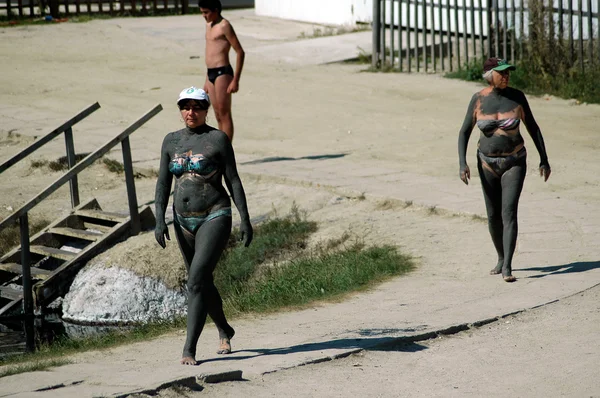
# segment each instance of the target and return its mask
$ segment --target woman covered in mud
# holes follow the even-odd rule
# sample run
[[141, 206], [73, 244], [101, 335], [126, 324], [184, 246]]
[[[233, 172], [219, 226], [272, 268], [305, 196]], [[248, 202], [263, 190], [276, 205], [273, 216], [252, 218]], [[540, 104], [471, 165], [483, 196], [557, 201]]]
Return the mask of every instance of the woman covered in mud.
[[470, 178], [470, 170], [466, 160], [468, 140], [475, 125], [481, 130], [477, 154], [477, 166], [483, 190], [488, 219], [489, 230], [498, 255], [498, 262], [489, 274], [502, 274], [504, 281], [513, 282], [517, 279], [512, 275], [512, 260], [516, 245], [518, 229], [517, 218], [518, 203], [526, 173], [526, 161], [527, 153], [520, 130], [520, 122], [524, 122], [540, 156], [539, 172], [546, 182], [551, 172], [541, 131], [535, 120], [525, 95], [519, 90], [508, 87], [510, 73], [515, 67], [498, 58], [490, 58], [485, 61], [483, 77], [490, 85], [472, 96], [462, 127], [459, 133], [458, 147], [460, 170], [460, 179], [467, 185]]
[[233, 148], [226, 134], [206, 124], [206, 118], [210, 103], [208, 96], [204, 90], [191, 86], [180, 93], [177, 103], [185, 124], [183, 129], [167, 134], [162, 145], [159, 174], [155, 194], [156, 221], [155, 238], [162, 248], [166, 247], [165, 237], [170, 240], [168, 229], [164, 218], [174, 176], [175, 182], [173, 206], [174, 230], [188, 273], [187, 289], [188, 293], [187, 334], [181, 362], [187, 365], [199, 365], [195, 357], [197, 343], [208, 315], [212, 318], [219, 332], [220, 345], [217, 354], [227, 354], [231, 352], [231, 340], [235, 332], [226, 319], [221, 298], [213, 280], [213, 272], [230, 236], [232, 225], [231, 201], [222, 183], [223, 178], [240, 215], [240, 238], [247, 247], [252, 241], [253, 231], [249, 218], [244, 190], [237, 171]]

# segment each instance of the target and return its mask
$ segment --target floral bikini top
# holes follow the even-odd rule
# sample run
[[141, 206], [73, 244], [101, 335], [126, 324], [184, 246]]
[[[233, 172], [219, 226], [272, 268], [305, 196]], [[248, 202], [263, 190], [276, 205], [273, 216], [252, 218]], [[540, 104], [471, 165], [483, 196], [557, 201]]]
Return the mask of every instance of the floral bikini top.
[[188, 172], [200, 175], [206, 178], [210, 177], [216, 172], [218, 168], [216, 163], [203, 156], [202, 154], [197, 154], [188, 156], [186, 155], [173, 157], [169, 164], [169, 171], [178, 178], [185, 173]]
[[478, 120], [477, 125], [482, 132], [486, 133], [492, 132], [499, 128], [503, 130], [513, 130], [519, 127], [520, 123], [520, 119], [516, 118], [510, 118], [506, 119], [492, 119]]

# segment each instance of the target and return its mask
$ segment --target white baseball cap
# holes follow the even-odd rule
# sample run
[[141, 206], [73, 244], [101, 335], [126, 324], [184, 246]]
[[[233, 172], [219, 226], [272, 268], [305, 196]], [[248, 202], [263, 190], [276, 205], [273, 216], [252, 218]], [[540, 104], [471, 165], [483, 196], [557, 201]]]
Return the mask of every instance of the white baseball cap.
[[205, 101], [210, 104], [210, 100], [208, 94], [202, 89], [192, 86], [183, 90], [182, 90], [177, 101], [177, 104], [184, 100], [190, 100]]

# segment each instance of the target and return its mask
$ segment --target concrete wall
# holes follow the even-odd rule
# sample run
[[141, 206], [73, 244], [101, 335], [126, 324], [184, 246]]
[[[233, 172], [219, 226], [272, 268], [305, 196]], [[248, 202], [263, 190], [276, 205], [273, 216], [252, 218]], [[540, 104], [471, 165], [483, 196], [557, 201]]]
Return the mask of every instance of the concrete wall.
[[372, 16], [373, 0], [255, 0], [255, 11], [257, 15], [275, 17], [279, 18], [323, 24], [341, 25], [352, 24], [359, 22], [372, 22]]

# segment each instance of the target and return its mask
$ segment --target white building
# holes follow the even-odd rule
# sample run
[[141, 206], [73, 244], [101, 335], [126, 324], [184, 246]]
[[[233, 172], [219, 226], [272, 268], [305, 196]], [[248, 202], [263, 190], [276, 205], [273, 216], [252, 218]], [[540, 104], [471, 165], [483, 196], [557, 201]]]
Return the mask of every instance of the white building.
[[336, 25], [346, 25], [353, 24], [360, 22], [370, 23], [372, 20], [373, 0], [255, 0], [255, 13], [259, 15], [300, 21], [314, 23]]

